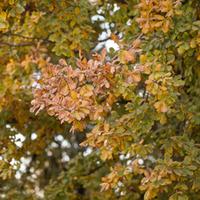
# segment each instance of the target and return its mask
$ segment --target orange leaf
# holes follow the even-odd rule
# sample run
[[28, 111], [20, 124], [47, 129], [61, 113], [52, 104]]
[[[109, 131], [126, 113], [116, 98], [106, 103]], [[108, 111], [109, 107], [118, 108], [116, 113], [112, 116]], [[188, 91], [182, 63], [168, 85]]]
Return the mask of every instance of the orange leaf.
[[161, 112], [164, 113], [168, 111], [168, 108], [165, 102], [161, 101], [159, 101], [155, 103], [154, 106], [156, 108], [157, 112]]

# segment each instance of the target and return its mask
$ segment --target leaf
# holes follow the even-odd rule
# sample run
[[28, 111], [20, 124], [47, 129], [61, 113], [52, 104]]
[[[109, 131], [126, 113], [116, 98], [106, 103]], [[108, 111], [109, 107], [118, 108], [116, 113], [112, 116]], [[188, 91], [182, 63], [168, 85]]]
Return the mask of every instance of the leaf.
[[78, 93], [75, 91], [71, 91], [70, 94], [73, 100], [76, 100], [78, 97]]
[[75, 15], [79, 15], [80, 13], [80, 8], [78, 7], [76, 7], [74, 11], [75, 13]]
[[170, 21], [169, 20], [165, 20], [163, 25], [162, 28], [163, 32], [166, 33], [169, 31]]
[[166, 113], [168, 110], [168, 108], [165, 102], [161, 101], [159, 101], [155, 103], [154, 106], [156, 108], [157, 112], [159, 112]]
[[170, 196], [169, 200], [189, 200], [188, 196], [187, 195], [175, 193], [176, 194], [174, 194], [171, 196]]
[[130, 62], [135, 62], [135, 57], [133, 53], [129, 51], [124, 50], [122, 51], [121, 51], [119, 56], [120, 58], [120, 62], [124, 64]]
[[1, 11], [0, 14], [0, 29], [4, 29], [8, 28], [9, 25], [6, 19], [7, 17], [7, 16], [6, 12]]
[[101, 152], [101, 156], [100, 154], [101, 159], [105, 161], [106, 160], [108, 160], [112, 159], [112, 151], [110, 151], [106, 149], [102, 149]]
[[141, 81], [141, 77], [140, 73], [132, 73], [131, 76], [133, 79], [133, 81], [137, 83]]
[[20, 14], [24, 12], [25, 11], [24, 7], [20, 4], [18, 3], [16, 6], [16, 12]]
[[93, 95], [93, 93], [94, 87], [91, 85], [87, 85], [83, 86], [80, 90], [80, 95], [84, 96], [85, 97], [89, 97]]
[[141, 56], [140, 54], [140, 62], [143, 64], [145, 64], [147, 60], [147, 56], [142, 54]]

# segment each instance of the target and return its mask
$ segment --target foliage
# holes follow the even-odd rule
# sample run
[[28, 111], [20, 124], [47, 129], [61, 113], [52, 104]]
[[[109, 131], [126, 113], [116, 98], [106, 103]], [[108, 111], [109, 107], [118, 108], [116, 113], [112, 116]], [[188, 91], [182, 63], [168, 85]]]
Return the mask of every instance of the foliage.
[[[136, 199], [180, 200], [199, 199], [200, 193], [200, 105], [199, 101], [200, 93], [200, 2], [196, 0], [174, 0], [86, 1], [32, 0], [28, 1], [20, 0], [10, 0], [0, 3], [0, 26], [1, 66], [0, 75], [2, 80], [0, 84], [0, 118], [1, 133], [0, 138], [0, 170], [2, 199], [57, 199], [84, 200], [119, 199], [123, 200]], [[109, 24], [110, 35], [104, 40], [111, 39], [120, 46], [118, 51], [95, 48], [97, 44], [105, 41], [98, 38], [102, 32], [102, 26], [105, 22]], [[25, 171], [21, 170], [21, 178], [17, 180], [14, 176], [19, 171], [25, 157], [30, 159]], [[19, 132], [25, 136], [25, 140], [21, 146], [16, 145], [16, 139]], [[98, 22], [91, 19], [96, 15], [101, 16]], [[64, 156], [68, 156], [69, 161], [63, 161]], [[44, 195], [34, 195], [40, 192], [44, 190]], [[36, 139], [32, 138], [33, 133], [37, 135]], [[89, 149], [93, 152], [87, 156]], [[31, 112], [37, 113], [35, 117]]]

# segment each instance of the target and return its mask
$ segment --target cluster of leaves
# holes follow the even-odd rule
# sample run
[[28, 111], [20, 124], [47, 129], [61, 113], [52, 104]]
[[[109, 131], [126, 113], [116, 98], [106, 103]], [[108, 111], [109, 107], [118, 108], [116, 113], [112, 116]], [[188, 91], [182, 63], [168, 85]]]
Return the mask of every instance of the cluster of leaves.
[[[77, 68], [73, 69], [72, 67], [67, 65], [64, 60], [60, 60], [60, 65], [47, 64], [46, 68], [42, 78], [39, 82], [43, 85], [41, 89], [36, 90], [35, 95], [35, 100], [32, 101], [33, 106], [32, 111], [37, 111], [36, 114], [42, 109], [47, 109], [48, 113], [52, 115], [56, 116], [63, 122], [73, 123], [73, 129], [83, 130], [86, 127], [84, 122], [88, 116], [91, 120], [95, 120], [99, 118], [107, 110], [109, 110], [110, 105], [102, 103], [103, 99], [108, 96], [108, 89], [112, 87], [112, 83], [111, 81], [113, 77], [115, 72], [115, 68], [109, 63], [104, 64], [105, 56], [105, 52], [101, 56], [95, 55], [96, 60], [92, 60], [92, 59], [88, 61], [84, 59], [77, 61]], [[101, 104], [97, 103], [101, 100]]]
[[[180, 1], [151, 1], [142, 1], [138, 4], [139, 14], [135, 19], [139, 24], [142, 34], [136, 36], [136, 38], [128, 48], [124, 47], [111, 61], [103, 61], [98, 67], [99, 70], [103, 70], [100, 74], [96, 73], [96, 79], [102, 80], [108, 77], [107, 86], [99, 81], [98, 86], [105, 86], [103, 93], [99, 93], [96, 83], [93, 81], [93, 77], [89, 77], [87, 70], [81, 72], [77, 81], [84, 88], [91, 84], [91, 91], [85, 92], [91, 100], [94, 98], [94, 102], [90, 104], [88, 111], [89, 118], [86, 124], [91, 123], [95, 126], [91, 132], [87, 134], [87, 139], [81, 144], [90, 146], [100, 150], [100, 155], [103, 160], [118, 160], [113, 168], [110, 174], [102, 179], [102, 190], [115, 189], [121, 181], [122, 183], [121, 190], [128, 192], [122, 184], [128, 180], [131, 180], [140, 175], [140, 186], [141, 191], [145, 191], [144, 199], [162, 198], [179, 199], [187, 199], [197, 194], [198, 188], [196, 178], [199, 173], [199, 159], [200, 152], [198, 147], [191, 137], [191, 129], [192, 124], [191, 119], [193, 115], [188, 109], [186, 103], [190, 97], [190, 93], [187, 88], [189, 83], [185, 75], [180, 72], [180, 66], [185, 74], [187, 70], [187, 64], [180, 64], [180, 60], [187, 62], [188, 57], [182, 55], [190, 49], [198, 52], [198, 48], [192, 45], [185, 48], [186, 44], [182, 45], [184, 41], [180, 41], [187, 33], [183, 31], [183, 36], [175, 36], [176, 31], [170, 29], [184, 13], [185, 9], [189, 12], [189, 8], [193, 8], [195, 2], [182, 5]], [[46, 89], [54, 81], [49, 81], [44, 75], [44, 86], [35, 92], [34, 109], [43, 109], [47, 105], [42, 102], [48, 101], [49, 98], [48, 94], [54, 92], [53, 98], [57, 98], [58, 90]], [[107, 109], [105, 105], [111, 105], [108, 113], [94, 118], [92, 112], [97, 110], [101, 106]], [[71, 110], [72, 120], [65, 120], [70, 123], [76, 120], [85, 122], [86, 114], [73, 115], [77, 110]], [[74, 87], [77, 99], [74, 99], [74, 105], [82, 100], [82, 93], [81, 89]], [[95, 70], [99, 55], [86, 63], [92, 74], [91, 63]], [[130, 164], [124, 163], [119, 159], [121, 154], [130, 156]], [[197, 41], [194, 36], [200, 30], [196, 28], [188, 39]], [[112, 66], [114, 73], [110, 76], [110, 70], [107, 71], [104, 66]], [[66, 97], [62, 96], [63, 100], [69, 98], [73, 100], [71, 94], [67, 90]], [[61, 75], [65, 78], [73, 78], [73, 74], [69, 73]], [[198, 58], [196, 59], [191, 52], [189, 59], [193, 58], [197, 66], [198, 64]], [[52, 113], [62, 119], [64, 115], [57, 113]], [[66, 104], [66, 109], [74, 108], [70, 104]], [[63, 68], [56, 66], [56, 70], [62, 72]], [[192, 15], [198, 20], [198, 12]], [[81, 69], [78, 63], [74, 71]], [[196, 84], [199, 80], [199, 76], [194, 81]], [[51, 101], [46, 107], [50, 110], [49, 105], [52, 105]], [[198, 27], [198, 21], [196, 21], [194, 24]], [[58, 72], [56, 77], [61, 77]], [[149, 155], [154, 158], [149, 160]], [[114, 100], [110, 103], [110, 97]], [[67, 68], [71, 71], [71, 66]], [[68, 88], [70, 84], [65, 84]], [[73, 129], [77, 128], [73, 124]], [[185, 49], [183, 53], [181, 49]], [[162, 33], [159, 28], [164, 32]]]
[[[76, 147], [76, 142], [80, 143], [85, 135], [77, 137], [65, 136], [68, 131], [68, 126], [62, 125], [57, 121], [44, 113], [37, 118], [29, 112], [32, 95], [32, 88], [37, 86], [35, 80], [39, 77], [41, 72], [46, 65], [47, 56], [51, 58], [54, 62], [62, 56], [69, 57], [71, 62], [73, 62], [73, 57], [82, 47], [86, 52], [92, 49], [93, 45], [92, 39], [96, 38], [96, 34], [92, 27], [93, 25], [90, 18], [93, 12], [88, 1], [52, 1], [44, 0], [40, 1], [36, 0], [32, 1], [20, 0], [6, 0], [0, 2], [0, 76], [1, 80], [0, 87], [0, 171], [1, 182], [0, 180], [1, 199], [37, 199], [35, 188], [42, 189], [52, 177], [56, 177], [63, 169], [62, 160], [63, 151], [67, 151], [70, 158], [74, 157], [81, 149]], [[63, 149], [60, 144], [59, 148], [51, 147], [51, 143], [55, 142], [55, 137], [59, 133], [74, 145], [68, 149]], [[23, 163], [22, 159], [30, 159], [30, 163], [25, 170], [20, 167]], [[21, 178], [15, 178], [16, 172], [21, 174]], [[51, 170], [47, 170], [46, 164], [51, 166]], [[37, 139], [32, 139], [32, 134], [36, 135]]]
[[6, 0], [1, 3], [0, 16], [0, 29], [2, 33], [2, 38], [1, 45], [14, 46], [19, 46], [23, 47], [32, 45], [37, 42], [44, 43], [50, 47], [51, 51], [55, 53], [58, 56], [65, 56], [72, 57], [78, 50], [83, 48], [89, 50], [92, 44], [91, 41], [95, 36], [95, 32], [91, 26], [91, 22], [89, 14], [90, 10], [90, 4], [86, 1], [73, 2], [69, 1], [53, 1], [51, 4], [49, 0], [41, 1], [21, 1], [19, 0], [7, 1]]
[[140, 16], [136, 20], [139, 24], [141, 28], [143, 33], [146, 33], [154, 31], [157, 29], [161, 28], [161, 30], [165, 33], [169, 31], [170, 25], [171, 27], [173, 22], [172, 18], [175, 14], [179, 14], [180, 12], [177, 8], [181, 3], [181, 1], [180, 0], [174, 1], [175, 0], [157, 1], [159, 0], [152, 1], [148, 1], [145, 0], [141, 1], [139, 5], [138, 5], [140, 9]]

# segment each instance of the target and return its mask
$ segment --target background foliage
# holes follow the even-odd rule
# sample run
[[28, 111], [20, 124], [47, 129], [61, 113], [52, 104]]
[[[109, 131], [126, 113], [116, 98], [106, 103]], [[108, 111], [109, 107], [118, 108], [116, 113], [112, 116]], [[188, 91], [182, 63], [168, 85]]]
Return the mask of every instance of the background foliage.
[[[123, 200], [142, 199], [149, 200], [153, 199], [162, 200], [200, 200], [200, 89], [200, 0], [113, 0], [109, 1], [63, 0], [2, 0], [0, 4], [0, 121], [0, 199], [11, 199], [86, 200], [119, 199]], [[118, 50], [108, 49], [107, 45], [109, 41], [115, 42]]]

